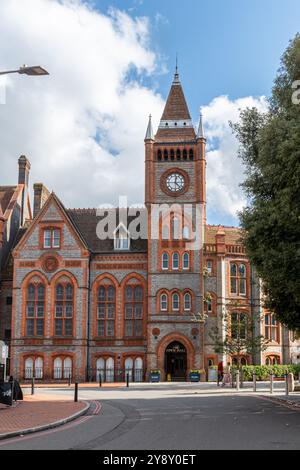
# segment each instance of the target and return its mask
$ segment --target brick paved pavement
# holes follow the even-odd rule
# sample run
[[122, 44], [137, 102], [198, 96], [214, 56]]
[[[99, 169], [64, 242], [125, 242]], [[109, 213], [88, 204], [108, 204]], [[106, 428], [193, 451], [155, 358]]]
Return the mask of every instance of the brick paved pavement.
[[25, 400], [17, 403], [14, 407], [7, 407], [4, 405], [0, 404], [0, 437], [5, 434], [52, 424], [58, 421], [64, 420], [69, 418], [73, 415], [85, 409], [87, 405], [83, 402], [59, 401], [38, 401], [24, 398]]

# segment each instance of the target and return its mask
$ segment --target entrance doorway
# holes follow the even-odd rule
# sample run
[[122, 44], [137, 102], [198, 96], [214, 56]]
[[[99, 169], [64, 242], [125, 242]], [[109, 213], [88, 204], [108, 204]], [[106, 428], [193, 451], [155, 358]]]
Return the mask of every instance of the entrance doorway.
[[166, 379], [169, 375], [172, 381], [186, 381], [187, 363], [187, 354], [185, 346], [181, 342], [175, 341], [168, 345], [165, 351], [165, 365]]

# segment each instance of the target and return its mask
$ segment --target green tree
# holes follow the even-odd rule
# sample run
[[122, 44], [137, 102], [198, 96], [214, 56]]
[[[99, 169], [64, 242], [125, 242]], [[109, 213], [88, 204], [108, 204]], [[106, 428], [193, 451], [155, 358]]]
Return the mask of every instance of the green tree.
[[290, 43], [281, 60], [281, 65], [274, 83], [267, 112], [262, 114], [255, 108], [243, 110], [238, 123], [230, 123], [233, 131], [240, 143], [239, 156], [245, 164], [246, 176], [243, 187], [248, 199], [247, 207], [239, 214], [243, 233], [243, 239], [249, 259], [256, 268], [258, 275], [262, 279], [265, 297], [265, 306], [276, 314], [277, 319], [294, 331], [300, 329], [300, 99], [300, 92], [294, 88], [300, 85], [300, 35], [298, 34]]
[[221, 326], [215, 326], [210, 330], [209, 335], [213, 343], [215, 353], [220, 354], [225, 354], [236, 358], [238, 368], [241, 369], [241, 358], [246, 355], [250, 355], [254, 361], [255, 360], [255, 356], [266, 349], [268, 342], [265, 337], [256, 333], [256, 326], [261, 320], [260, 315], [250, 315], [241, 311], [240, 306], [236, 303], [234, 303], [223, 310]]

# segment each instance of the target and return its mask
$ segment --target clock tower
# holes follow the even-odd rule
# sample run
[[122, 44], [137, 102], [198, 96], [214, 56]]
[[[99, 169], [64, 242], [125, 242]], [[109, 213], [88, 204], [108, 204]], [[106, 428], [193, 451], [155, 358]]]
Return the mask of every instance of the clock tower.
[[148, 330], [147, 334], [148, 372], [152, 369], [160, 369], [163, 379], [186, 380], [190, 370], [203, 368], [204, 364], [203, 323], [200, 318], [203, 313], [203, 274], [202, 244], [205, 222], [205, 141], [201, 115], [197, 133], [194, 128], [176, 67], [174, 78], [156, 135], [154, 135], [150, 116], [145, 139], [145, 204], [148, 210]]

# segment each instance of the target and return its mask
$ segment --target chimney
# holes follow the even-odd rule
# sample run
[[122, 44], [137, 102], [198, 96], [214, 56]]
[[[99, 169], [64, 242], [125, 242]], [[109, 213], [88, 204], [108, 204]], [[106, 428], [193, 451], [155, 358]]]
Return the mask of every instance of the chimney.
[[50, 194], [49, 190], [41, 183], [35, 183], [33, 187], [34, 189], [34, 200], [33, 215], [34, 219], [36, 217], [47, 200]]
[[221, 256], [224, 256], [226, 252], [225, 237], [225, 231], [223, 227], [221, 226], [219, 226], [215, 238], [216, 240], [217, 254]]
[[18, 180], [18, 184], [22, 184], [28, 187], [29, 177], [30, 168], [31, 166], [29, 161], [26, 156], [23, 155], [22, 154], [18, 160], [19, 170]]

